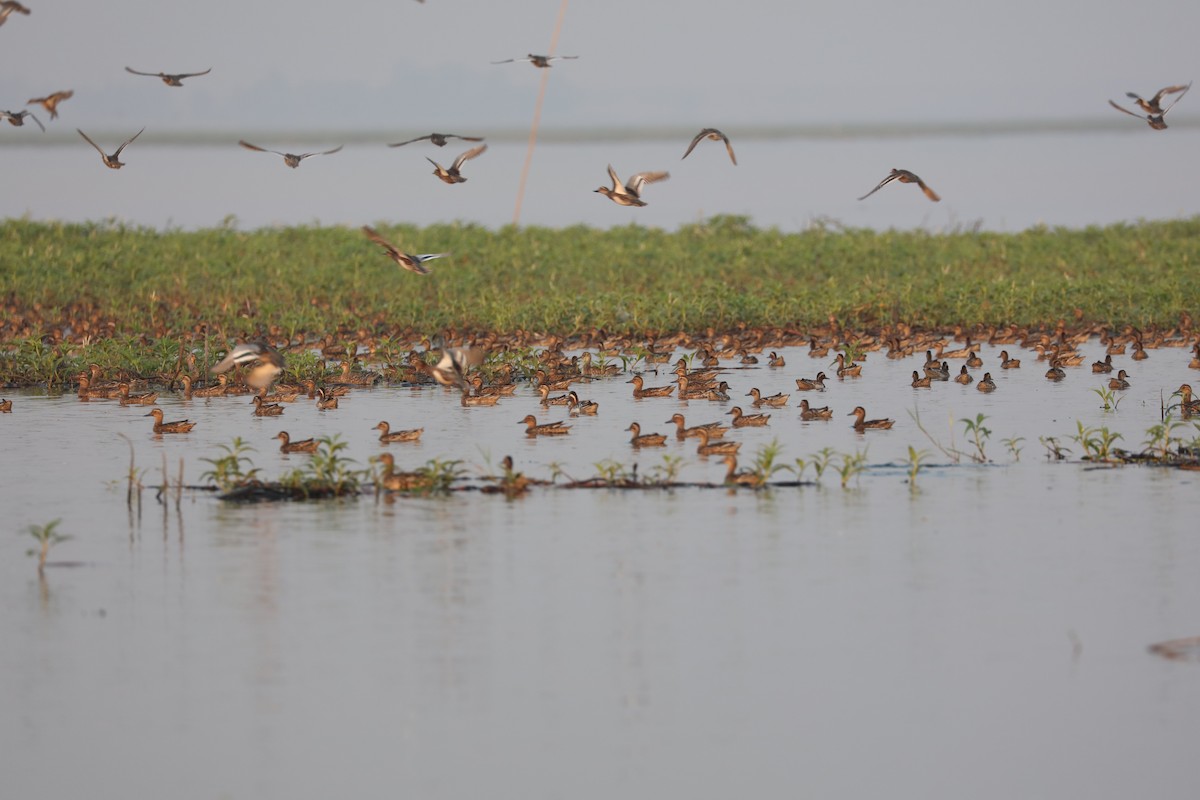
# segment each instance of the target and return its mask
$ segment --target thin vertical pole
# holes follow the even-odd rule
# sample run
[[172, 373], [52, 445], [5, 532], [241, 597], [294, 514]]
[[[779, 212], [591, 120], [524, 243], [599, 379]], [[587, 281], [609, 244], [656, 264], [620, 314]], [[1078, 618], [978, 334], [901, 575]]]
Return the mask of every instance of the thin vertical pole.
[[[521, 211], [528, 173], [530, 168], [535, 147], [542, 109], [550, 72], [550, 67], [541, 70], [542, 74], [539, 91], [535, 107], [535, 111], [530, 133], [525, 161], [521, 172], [513, 219], [513, 225], [519, 225]], [[555, 54], [558, 41], [569, 0], [562, 0], [547, 55], [551, 56]]]

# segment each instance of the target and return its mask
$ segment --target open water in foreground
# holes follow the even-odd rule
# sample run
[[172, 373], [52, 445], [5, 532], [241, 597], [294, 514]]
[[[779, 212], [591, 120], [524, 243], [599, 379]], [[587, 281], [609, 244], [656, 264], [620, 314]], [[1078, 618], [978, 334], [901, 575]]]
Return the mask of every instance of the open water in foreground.
[[[467, 491], [448, 496], [231, 506], [204, 492], [185, 492], [178, 509], [144, 493], [140, 515], [127, 511], [122, 480], [129, 462], [128, 435], [147, 483], [159, 482], [161, 460], [194, 484], [222, 445], [241, 435], [255, 447], [254, 462], [270, 478], [306, 457], [279, 455], [274, 434], [340, 434], [360, 465], [381, 450], [371, 426], [426, 427], [422, 442], [387, 446], [404, 469], [434, 458], [461, 458], [477, 476], [507, 453], [529, 475], [588, 477], [605, 458], [646, 473], [663, 462], [659, 453], [633, 453], [623, 431], [635, 419], [652, 432], [677, 410], [694, 423], [720, 419], [731, 404], [632, 399], [623, 376], [581, 387], [602, 409], [559, 440], [527, 440], [517, 421], [528, 412], [549, 420], [529, 389], [493, 408], [463, 409], [443, 390], [387, 387], [356, 391], [331, 413], [298, 401], [279, 419], [253, 419], [245, 398], [160, 402], [168, 417], [199, 421], [191, 435], [154, 437], [143, 409], [21, 391], [0, 421], [0, 482], [8, 534], [0, 538], [0, 746], [4, 797], [179, 798], [477, 797], [562, 798], [665, 797], [1119, 798], [1183, 796], [1195, 786], [1196, 741], [1200, 741], [1200, 664], [1156, 658], [1147, 644], [1200, 633], [1200, 544], [1194, 471], [1049, 461], [1038, 436], [1055, 436], [1077, 456], [1076, 421], [1121, 432], [1125, 447], [1139, 449], [1164, 397], [1193, 376], [1185, 349], [1155, 349], [1147, 362], [1118, 357], [1133, 381], [1115, 412], [1103, 412], [1087, 364], [1102, 353], [1093, 342], [1087, 362], [1054, 385], [1030, 352], [1018, 371], [1001, 371], [993, 347], [981, 354], [1000, 387], [992, 396], [952, 383], [915, 391], [906, 384], [921, 360], [869, 356], [863, 378], [806, 395], [836, 412], [832, 423], [800, 423], [797, 392], [766, 428], [736, 431], [746, 464], [761, 445], [778, 438], [787, 464], [827, 446], [842, 454], [867, 449], [869, 469], [843, 489], [831, 468], [819, 484], [770, 489], [642, 491], [537, 489], [516, 501]], [[960, 419], [986, 414], [988, 466], [932, 455], [912, 488], [901, 465], [909, 447], [933, 449], [907, 412], [914, 409], [941, 444], [969, 450]], [[750, 386], [784, 393], [829, 364], [789, 349], [786, 368], [733, 370], [728, 379], [743, 408]], [[72, 538], [53, 549], [45, 581], [39, 581], [24, 526], [56, 519]], [[686, 458], [680, 479], [719, 482], [725, 467], [671, 438], [665, 452]], [[897, 420], [892, 431], [855, 434], [846, 415], [855, 404]], [[1018, 461], [1001, 441], [1024, 436]]]

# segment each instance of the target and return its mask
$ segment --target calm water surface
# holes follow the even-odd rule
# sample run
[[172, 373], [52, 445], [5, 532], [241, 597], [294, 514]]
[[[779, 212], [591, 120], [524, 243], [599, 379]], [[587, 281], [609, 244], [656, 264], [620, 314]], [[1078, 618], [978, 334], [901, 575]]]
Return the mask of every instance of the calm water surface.
[[[1155, 350], [1144, 363], [1118, 358], [1134, 382], [1115, 413], [1102, 412], [1086, 364], [1052, 385], [1029, 353], [1020, 371], [1000, 371], [994, 348], [982, 354], [1000, 387], [990, 397], [953, 383], [918, 391], [906, 385], [920, 358], [892, 362], [872, 353], [863, 377], [808, 396], [837, 413], [830, 423], [800, 423], [796, 393], [765, 429], [739, 430], [746, 462], [761, 445], [778, 438], [787, 463], [828, 446], [843, 454], [866, 447], [871, 468], [845, 491], [828, 472], [821, 484], [759, 492], [687, 489], [657, 492], [541, 490], [515, 502], [468, 491], [453, 497], [233, 506], [196, 491], [164, 510], [147, 491], [140, 517], [128, 513], [120, 482], [129, 462], [128, 435], [149, 484], [158, 480], [163, 456], [192, 483], [235, 434], [255, 445], [254, 462], [269, 476], [302, 462], [279, 454], [273, 434], [341, 434], [360, 465], [381, 450], [372, 425], [426, 426], [422, 443], [388, 446], [405, 468], [432, 458], [461, 458], [477, 476], [508, 452], [528, 474], [549, 477], [551, 465], [584, 478], [606, 457], [649, 472], [662, 455], [630, 452], [623, 430], [633, 419], [654, 431], [677, 409], [693, 423], [719, 419], [731, 404], [631, 399], [623, 377], [583, 387], [602, 409], [559, 440], [526, 440], [516, 420], [531, 412], [548, 420], [529, 390], [495, 408], [462, 409], [443, 391], [387, 387], [357, 391], [334, 413], [297, 402], [280, 419], [254, 419], [244, 398], [160, 402], [168, 417], [200, 422], [188, 437], [152, 437], [144, 410], [22, 391], [0, 423], [5, 452], [0, 478], [11, 535], [0, 541], [0, 705], [5, 797], [522, 797], [1092, 797], [1175, 796], [1194, 783], [1195, 743], [1200, 732], [1200, 666], [1151, 657], [1150, 642], [1200, 633], [1200, 564], [1195, 473], [1140, 467], [1101, 469], [1046, 461], [1038, 436], [1069, 437], [1077, 424], [1108, 425], [1136, 449], [1159, 414], [1159, 399], [1189, 378], [1186, 349]], [[907, 412], [913, 408], [940, 442], [965, 447], [960, 418], [986, 413], [992, 465], [955, 465], [936, 454], [912, 491], [899, 464], [909, 445], [932, 449]], [[796, 350], [784, 368], [733, 371], [734, 393], [791, 391], [795, 379], [829, 367]], [[51, 567], [39, 583], [23, 527], [58, 517], [72, 538], [50, 556], [84, 565]], [[724, 470], [672, 439], [666, 452], [686, 458], [682, 479], [718, 481]], [[854, 433], [845, 414], [856, 404], [898, 421], [890, 432]], [[1000, 441], [1024, 436], [1019, 461]]]

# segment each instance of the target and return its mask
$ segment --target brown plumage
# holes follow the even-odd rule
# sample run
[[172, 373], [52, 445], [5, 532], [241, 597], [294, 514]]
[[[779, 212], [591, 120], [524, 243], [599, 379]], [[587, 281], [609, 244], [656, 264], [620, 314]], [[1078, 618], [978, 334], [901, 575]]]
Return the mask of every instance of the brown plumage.
[[705, 139], [724, 142], [725, 147], [733, 165], [737, 166], [737, 161], [731, 144], [727, 136], [717, 129], [713, 128], [704, 128], [694, 137], [681, 159], [685, 159], [700, 142]]
[[421, 255], [409, 254], [400, 250], [384, 238], [370, 226], [364, 225], [362, 230], [369, 240], [382, 247], [388, 256], [404, 269], [422, 275], [430, 275], [430, 270], [423, 262], [450, 255], [446, 253], [422, 254]]
[[171, 74], [160, 72], [144, 72], [125, 67], [126, 71], [132, 74], [143, 76], [156, 77], [163, 81], [165, 85], [173, 87], [183, 87], [182, 79], [196, 77], [206, 75], [211, 72], [211, 68], [201, 72], [193, 73], [181, 73]]
[[920, 188], [929, 200], [936, 202], [940, 201], [940, 196], [932, 189], [923, 182], [916, 174], [904, 169], [892, 169], [888, 176], [883, 179], [876, 187], [866, 194], [858, 198], [860, 201], [867, 198], [892, 181], [897, 180], [902, 183], [916, 183]]
[[460, 169], [465, 162], [479, 156], [487, 150], [487, 144], [482, 144], [457, 156], [448, 169], [427, 157], [428, 161], [435, 167], [433, 174], [446, 184], [465, 183], [467, 179], [460, 174]]

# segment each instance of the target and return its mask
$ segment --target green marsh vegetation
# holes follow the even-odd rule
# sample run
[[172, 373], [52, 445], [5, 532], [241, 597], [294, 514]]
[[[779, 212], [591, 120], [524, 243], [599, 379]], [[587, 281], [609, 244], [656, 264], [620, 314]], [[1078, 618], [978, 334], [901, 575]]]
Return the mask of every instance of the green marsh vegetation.
[[[1072, 230], [1040, 228], [1014, 233], [839, 230], [821, 225], [796, 233], [754, 228], [742, 217], [721, 216], [671, 232], [634, 225], [609, 229], [508, 227], [496, 230], [460, 223], [424, 227], [379, 224], [381, 233], [411, 249], [450, 251], [427, 278], [403, 273], [355, 228], [301, 227], [240, 231], [232, 227], [164, 232], [109, 223], [73, 224], [9, 220], [0, 224], [0, 265], [6, 301], [0, 311], [1, 379], [55, 385], [84, 359], [105, 365], [119, 361], [166, 370], [180, 360], [184, 347], [224, 347], [231, 339], [265, 334], [355, 337], [361, 332], [402, 345], [439, 332], [536, 330], [568, 336], [597, 328], [636, 335], [762, 325], [808, 327], [836, 321], [844, 328], [862, 331], [897, 322], [928, 328], [985, 324], [1050, 325], [1062, 318], [1107, 325], [1172, 326], [1200, 295], [1200, 218]], [[65, 335], [67, 341], [88, 341], [85, 350], [42, 344], [43, 337]]]

